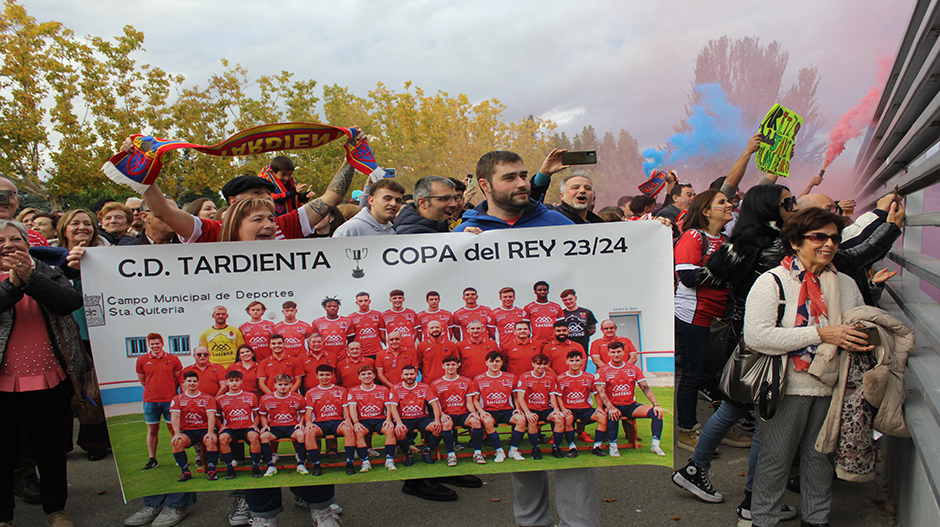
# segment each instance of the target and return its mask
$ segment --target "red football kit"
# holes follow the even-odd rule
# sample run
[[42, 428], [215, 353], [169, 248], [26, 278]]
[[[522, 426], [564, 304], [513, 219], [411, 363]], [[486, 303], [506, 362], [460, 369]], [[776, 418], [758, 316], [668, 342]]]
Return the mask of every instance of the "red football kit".
[[551, 409], [551, 394], [558, 394], [555, 379], [550, 376], [548, 371], [540, 377], [536, 376], [533, 371], [528, 371], [520, 375], [514, 392], [522, 392], [527, 408], [531, 411], [539, 411]]
[[492, 351], [499, 351], [499, 347], [496, 342], [491, 339], [487, 338], [480, 343], [473, 343], [468, 340], [461, 341], [457, 345], [462, 362], [459, 371], [460, 374], [469, 378], [473, 378], [487, 371], [485, 360], [485, 356]]
[[338, 360], [334, 354], [330, 352], [324, 352], [318, 358], [308, 354], [303, 363], [304, 379], [302, 384], [305, 391], [310, 389], [319, 384], [316, 368], [321, 365], [327, 365], [334, 368], [334, 382], [336, 378], [335, 371], [338, 364]]
[[313, 322], [312, 326], [316, 333], [320, 333], [324, 340], [324, 347], [330, 352], [339, 360], [343, 360], [346, 355], [346, 347], [349, 329], [351, 322], [347, 317], [338, 317], [334, 319], [330, 319], [326, 317], [321, 317]]
[[292, 382], [300, 376], [304, 376], [303, 358], [298, 358], [285, 353], [283, 358], [279, 360], [272, 355], [260, 363], [257, 374], [258, 379], [265, 378], [265, 383], [272, 392], [275, 390], [275, 383], [274, 378], [281, 373], [285, 373], [291, 376]]
[[525, 306], [526, 315], [532, 326], [532, 334], [531, 338], [543, 342], [547, 342], [554, 339], [554, 329], [553, 324], [558, 320], [564, 318], [564, 312], [560, 305], [552, 302], [540, 303], [536, 302], [532, 302]]
[[224, 424], [224, 428], [237, 429], [243, 429], [251, 427], [254, 423], [252, 412], [259, 412], [259, 405], [257, 397], [253, 393], [242, 391], [235, 394], [228, 392], [218, 397], [217, 402]]
[[347, 404], [351, 405], [355, 405], [358, 419], [385, 419], [387, 416], [385, 405], [390, 402], [390, 389], [381, 384], [374, 384], [372, 389], [368, 390], [362, 388], [361, 384], [348, 389]]
[[406, 308], [401, 311], [388, 310], [382, 313], [382, 317], [385, 325], [387, 335], [393, 332], [398, 332], [402, 339], [402, 345], [410, 348], [414, 348], [416, 341], [416, 337], [418, 325], [417, 315], [415, 311]]
[[431, 338], [428, 332], [428, 324], [432, 321], [437, 321], [441, 323], [442, 327], [442, 333], [445, 339], [449, 339], [454, 322], [453, 315], [450, 311], [439, 309], [436, 311], [420, 311], [417, 315], [421, 331], [422, 339], [426, 340]]
[[460, 339], [468, 339], [467, 326], [472, 320], [477, 320], [483, 323], [488, 335], [495, 330], [495, 324], [492, 315], [492, 309], [478, 304], [475, 308], [471, 309], [464, 307], [459, 309], [454, 312], [454, 324], [460, 328]]
[[190, 396], [185, 393], [176, 396], [172, 399], [170, 407], [170, 412], [180, 413], [180, 430], [195, 430], [208, 429], [208, 413], [216, 413], [216, 401], [214, 397], [200, 392], [197, 396]]
[[491, 411], [510, 410], [514, 409], [512, 398], [512, 393], [515, 387], [516, 379], [514, 375], [506, 372], [501, 372], [497, 377], [493, 377], [486, 373], [478, 375], [474, 378], [474, 383], [479, 394], [482, 406], [485, 411]]
[[509, 342], [514, 339], [514, 331], [516, 323], [522, 321], [529, 321], [523, 308], [514, 307], [508, 310], [501, 306], [492, 310], [491, 315], [497, 330], [498, 342], [502, 345]]
[[243, 390], [254, 394], [259, 398], [263, 394], [259, 388], [257, 378], [259, 370], [259, 363], [257, 362], [253, 363], [252, 367], [247, 370], [240, 361], [230, 365], [226, 371], [240, 371], [243, 376], [241, 388]]
[[607, 340], [603, 338], [597, 339], [592, 342], [590, 348], [590, 355], [600, 355], [603, 364], [608, 364], [610, 360], [609, 353], [609, 345], [615, 342], [622, 342], [624, 345], [624, 351], [625, 361], [627, 357], [628, 359], [631, 352], [636, 352], [636, 349], [630, 339], [618, 336], [611, 340]]
[[428, 417], [428, 411], [425, 403], [430, 403], [437, 400], [438, 398], [434, 391], [427, 384], [420, 382], [416, 382], [412, 388], [407, 388], [403, 383], [399, 383], [394, 386], [392, 390], [398, 403], [398, 408], [400, 419], [411, 419]]
[[332, 385], [326, 388], [318, 386], [308, 389], [305, 396], [306, 402], [306, 409], [313, 409], [313, 421], [318, 422], [324, 422], [332, 420], [340, 420], [344, 419], [343, 407], [346, 405], [347, 395], [346, 389], [336, 385]]
[[555, 374], [559, 375], [568, 371], [567, 358], [567, 354], [572, 351], [579, 351], [584, 362], [587, 358], [581, 345], [569, 339], [565, 343], [560, 343], [553, 339], [550, 342], [546, 343], [541, 352], [550, 358], [550, 367]]
[[421, 365], [420, 370], [422, 374], [422, 380], [429, 383], [443, 376], [444, 373], [442, 360], [449, 355], [461, 356], [457, 345], [443, 336], [442, 341], [438, 343], [431, 338], [427, 338], [418, 345], [417, 351], [418, 359]]
[[406, 365], [412, 365], [416, 367], [419, 365], [416, 351], [412, 348], [401, 347], [402, 351], [397, 356], [389, 350], [385, 350], [377, 360], [375, 366], [383, 368], [384, 376], [393, 384], [400, 383], [402, 371]]
[[347, 336], [352, 335], [355, 341], [361, 343], [362, 353], [363, 356], [374, 357], [382, 351], [382, 339], [385, 333], [385, 323], [381, 312], [375, 310], [371, 310], [365, 313], [355, 312], [347, 317], [351, 323], [348, 329], [349, 332]]
[[589, 397], [595, 390], [593, 385], [602, 383], [593, 375], [582, 371], [578, 376], [572, 376], [567, 371], [558, 375], [556, 379], [558, 392], [566, 409], [585, 409], [593, 407]]
[[[272, 321], [266, 320], [262, 320], [258, 322], [249, 321], [238, 327], [243, 336], [245, 341], [253, 350], [255, 354], [255, 361], [260, 361], [270, 356], [272, 352], [269, 345], [270, 341], [270, 336], [276, 332], [276, 326]], [[235, 360], [240, 360], [237, 356]]]
[[635, 387], [637, 382], [646, 379], [643, 373], [639, 368], [634, 365], [624, 363], [621, 367], [617, 368], [609, 364], [599, 369], [597, 375], [599, 381], [605, 384], [605, 392], [612, 405], [619, 406], [624, 406], [632, 404], [636, 402], [635, 395]]
[[284, 339], [283, 348], [286, 353], [293, 356], [302, 356], [306, 355], [306, 340], [313, 332], [311, 325], [299, 320], [292, 323], [280, 322], [275, 327], [276, 333], [282, 335]]
[[514, 336], [504, 343], [501, 350], [505, 358], [506, 366], [507, 371], [517, 376], [532, 370], [532, 357], [540, 353], [542, 349], [541, 343], [530, 338], [527, 343], [520, 343]]
[[180, 386], [183, 384], [183, 375], [187, 372], [192, 371], [197, 373], [199, 380], [199, 388], [200, 392], [214, 396], [220, 391], [220, 387], [225, 383], [225, 377], [227, 370], [223, 365], [211, 364], [204, 370], [200, 369], [194, 364], [185, 368], [180, 372], [179, 379]]
[[159, 359], [154, 358], [150, 352], [137, 358], [136, 371], [138, 375], [144, 375], [144, 383], [143, 402], [170, 402], [177, 393], [178, 379], [183, 366], [178, 358], [165, 352], [163, 356]]
[[335, 377], [340, 385], [348, 389], [352, 387], [360, 385], [359, 374], [359, 369], [365, 365], [374, 365], [374, 359], [360, 357], [359, 362], [352, 362], [348, 356], [346, 360], [340, 361], [337, 370]]
[[281, 426], [295, 426], [299, 424], [306, 409], [305, 399], [297, 393], [291, 393], [282, 398], [275, 393], [270, 393], [263, 396], [259, 404], [260, 410], [260, 414], [267, 416], [268, 427]]
[[442, 407], [443, 413], [450, 415], [461, 415], [469, 412], [467, 404], [470, 397], [478, 393], [473, 383], [468, 377], [458, 376], [454, 379], [448, 379], [444, 377], [439, 378], [431, 383], [431, 387], [437, 395], [440, 403]]

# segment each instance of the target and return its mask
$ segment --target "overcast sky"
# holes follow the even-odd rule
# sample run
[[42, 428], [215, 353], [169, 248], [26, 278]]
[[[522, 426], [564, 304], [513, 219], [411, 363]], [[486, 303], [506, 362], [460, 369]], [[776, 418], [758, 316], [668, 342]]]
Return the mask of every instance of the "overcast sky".
[[[683, 114], [697, 53], [711, 38], [757, 36], [766, 44], [776, 39], [789, 54], [786, 86], [802, 66], [819, 65], [818, 105], [831, 122], [855, 104], [875, 82], [877, 56], [894, 56], [913, 7], [913, 0], [792, 0], [786, 3], [734, 0], [685, 1], [523, 0], [477, 1], [425, 0], [345, 0], [321, 1], [165, 0], [161, 2], [20, 0], [38, 21], [57, 20], [81, 35], [115, 36], [128, 24], [144, 32], [147, 52], [136, 59], [187, 76], [187, 82], [204, 85], [211, 74], [222, 72], [220, 58], [244, 65], [253, 77], [289, 70], [298, 78], [349, 87], [362, 97], [380, 81], [398, 91], [407, 80], [429, 92], [466, 93], [473, 102], [496, 97], [507, 106], [506, 117], [513, 120], [532, 114], [555, 120], [570, 136], [591, 123], [602, 137], [605, 131], [629, 130], [643, 146], [662, 146]], [[852, 167], [857, 149], [857, 140], [834, 166]]]

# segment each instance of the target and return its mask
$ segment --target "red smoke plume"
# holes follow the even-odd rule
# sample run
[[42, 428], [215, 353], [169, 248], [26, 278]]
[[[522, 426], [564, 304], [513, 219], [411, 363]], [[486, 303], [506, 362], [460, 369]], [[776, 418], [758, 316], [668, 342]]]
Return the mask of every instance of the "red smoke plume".
[[824, 170], [831, 164], [834, 159], [844, 151], [846, 142], [860, 135], [872, 119], [874, 109], [878, 102], [891, 65], [891, 59], [887, 57], [881, 57], [877, 59], [879, 66], [876, 80], [877, 84], [871, 88], [858, 104], [841, 116], [830, 133], [828, 146], [825, 159]]

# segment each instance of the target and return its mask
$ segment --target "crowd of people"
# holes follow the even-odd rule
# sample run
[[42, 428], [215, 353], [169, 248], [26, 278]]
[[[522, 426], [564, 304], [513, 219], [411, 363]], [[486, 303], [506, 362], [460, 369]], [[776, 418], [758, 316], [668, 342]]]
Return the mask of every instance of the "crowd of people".
[[[141, 197], [53, 214], [27, 208], [13, 221], [18, 208], [16, 185], [0, 177], [0, 190], [10, 194], [9, 205], [0, 205], [0, 325], [9, 334], [0, 353], [0, 395], [11, 404], [1, 405], [21, 432], [2, 439], [18, 457], [17, 467], [4, 463], [0, 493], [0, 526], [13, 521], [14, 493], [41, 503], [52, 527], [67, 527], [65, 459], [71, 440], [48, 442], [72, 434], [64, 353], [83, 369], [81, 346], [90, 351], [81, 306], [81, 260], [86, 247], [482, 231], [498, 229], [576, 225], [609, 221], [657, 220], [674, 233], [675, 255], [676, 417], [679, 447], [694, 453], [688, 464], [673, 475], [674, 482], [709, 503], [724, 500], [708, 481], [708, 468], [719, 443], [751, 447], [748, 482], [738, 514], [764, 527], [799, 514], [783, 502], [791, 459], [799, 446], [803, 525], [827, 525], [832, 463], [812, 446], [827, 416], [833, 389], [809, 374], [822, 344], [856, 354], [872, 354], [866, 333], [842, 322], [842, 313], [876, 300], [888, 271], [869, 272], [899, 235], [905, 210], [892, 194], [847, 228], [844, 207], [809, 188], [798, 198], [766, 175], [742, 196], [737, 191], [760, 138], [755, 136], [729, 173], [698, 194], [672, 172], [667, 179], [664, 204], [647, 195], [620, 197], [618, 205], [593, 212], [596, 198], [590, 176], [577, 172], [562, 178], [557, 199], [547, 198], [553, 175], [567, 169], [557, 149], [550, 152], [532, 177], [516, 153], [495, 150], [482, 156], [471, 179], [424, 176], [409, 190], [379, 169], [372, 173], [353, 204], [348, 199], [354, 169], [344, 162], [320, 197], [294, 180], [291, 158], [277, 155], [261, 174], [237, 176], [222, 187], [223, 206], [206, 197], [180, 206], [153, 184]], [[236, 478], [246, 444], [253, 478], [278, 474], [277, 442], [290, 440], [295, 452], [292, 468], [301, 474], [322, 475], [320, 446], [335, 454], [342, 437], [347, 475], [372, 471], [373, 435], [382, 435], [385, 469], [394, 471], [399, 450], [406, 468], [417, 454], [431, 464], [441, 443], [447, 467], [459, 464], [457, 429], [469, 430], [473, 463], [487, 464], [484, 439], [493, 450], [493, 462], [527, 460], [522, 444], [527, 435], [529, 457], [538, 461], [547, 442], [555, 458], [576, 457], [580, 439], [595, 456], [620, 456], [617, 440], [622, 418], [651, 420], [651, 451], [662, 456], [663, 411], [637, 363], [637, 351], [612, 320], [598, 321], [569, 288], [560, 293], [561, 304], [549, 301], [549, 283], [537, 281], [530, 304], [517, 308], [514, 289], [494, 287], [483, 292], [501, 304], [493, 310], [480, 304], [477, 288], [465, 288], [459, 309], [443, 310], [439, 292], [425, 292], [426, 311], [404, 308], [404, 291], [390, 291], [388, 311], [373, 310], [368, 291], [355, 296], [356, 309], [341, 317], [341, 299], [323, 298], [324, 316], [304, 323], [293, 301], [282, 303], [283, 323], [263, 319], [267, 306], [257, 301], [244, 307], [247, 318], [238, 328], [228, 324], [229, 306], [217, 306], [188, 367], [164, 349], [163, 335], [151, 333], [136, 368], [142, 386], [148, 460], [143, 470], [156, 469], [161, 420], [167, 424], [181, 483], [193, 477], [186, 448], [194, 446], [210, 480]], [[720, 365], [705, 359], [710, 326], [716, 317], [728, 317], [754, 351], [787, 357], [789, 382], [777, 416], [741, 433], [732, 427], [749, 419], [749, 406], [722, 398], [716, 389]], [[600, 526], [597, 482], [594, 468], [557, 470], [555, 504], [562, 526]], [[523, 526], [553, 526], [547, 472], [533, 471], [512, 473], [515, 522]], [[167, 527], [182, 522], [197, 499], [193, 491], [149, 496], [125, 525]], [[231, 525], [277, 526], [282, 489], [246, 489], [228, 518]], [[293, 487], [295, 502], [310, 509], [313, 525], [336, 526], [341, 512], [331, 484]], [[444, 484], [470, 488], [483, 485], [473, 475], [404, 480], [402, 492], [429, 500], [453, 501], [458, 493]], [[63, 416], [44, 431], [21, 415], [40, 405]], [[92, 428], [78, 439], [93, 460], [106, 456], [108, 446]], [[700, 393], [715, 401], [715, 414], [701, 427], [697, 409]], [[500, 424], [511, 428], [510, 450], [504, 451], [497, 429]], [[651, 404], [640, 404], [634, 394], [638, 385]], [[547, 424], [551, 441], [539, 436]], [[594, 424], [593, 438], [582, 426]]]

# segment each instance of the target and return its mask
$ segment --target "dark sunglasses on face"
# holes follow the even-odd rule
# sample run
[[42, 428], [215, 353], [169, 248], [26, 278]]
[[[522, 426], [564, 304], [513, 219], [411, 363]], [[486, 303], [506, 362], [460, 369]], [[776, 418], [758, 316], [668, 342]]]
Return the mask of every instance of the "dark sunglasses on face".
[[828, 240], [832, 240], [833, 244], [838, 245], [842, 242], [842, 238], [840, 234], [829, 235], [824, 233], [815, 232], [803, 235], [802, 238], [807, 239], [820, 244], [825, 244]]
[[784, 210], [788, 212], [792, 212], [796, 205], [797, 201], [796, 197], [791, 196], [791, 197], [786, 198], [782, 201], [780, 205]]

